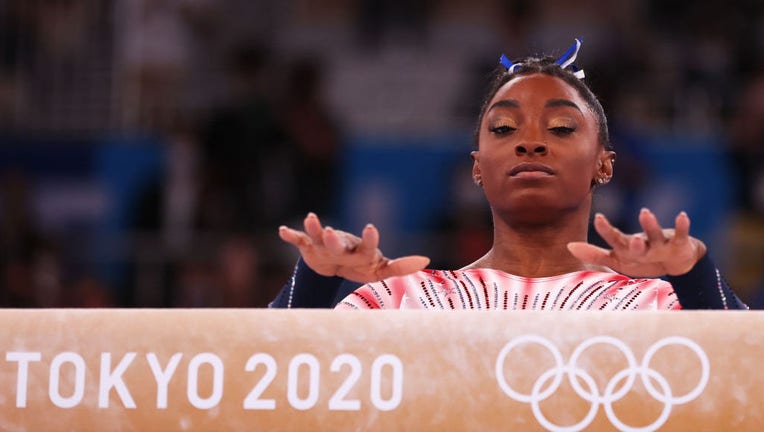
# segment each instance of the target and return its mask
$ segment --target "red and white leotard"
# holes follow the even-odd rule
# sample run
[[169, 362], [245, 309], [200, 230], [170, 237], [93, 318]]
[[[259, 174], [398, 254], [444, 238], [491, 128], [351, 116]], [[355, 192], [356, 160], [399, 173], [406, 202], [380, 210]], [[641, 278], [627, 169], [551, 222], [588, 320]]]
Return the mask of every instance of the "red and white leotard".
[[499, 270], [483, 268], [451, 271], [437, 270], [427, 270], [364, 285], [349, 295], [337, 305], [336, 309], [469, 309], [550, 310], [661, 310], [682, 309], [670, 283], [660, 279], [635, 279], [616, 273], [581, 271], [550, 277], [532, 278], [516, 276]]

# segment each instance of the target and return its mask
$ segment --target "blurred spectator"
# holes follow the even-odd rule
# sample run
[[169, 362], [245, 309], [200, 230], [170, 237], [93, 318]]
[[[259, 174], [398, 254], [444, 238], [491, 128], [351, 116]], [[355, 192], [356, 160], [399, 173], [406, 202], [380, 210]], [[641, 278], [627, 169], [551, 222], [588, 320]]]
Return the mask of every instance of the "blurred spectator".
[[731, 219], [727, 239], [730, 255], [727, 259], [730, 270], [729, 281], [753, 309], [764, 309], [764, 266], [764, 240], [764, 214], [747, 212], [742, 212]]
[[744, 210], [764, 214], [764, 73], [753, 77], [745, 83], [741, 90], [737, 108], [730, 127], [732, 143], [731, 152], [735, 166], [737, 167], [739, 184], [737, 190], [739, 202]]
[[210, 263], [206, 260], [194, 259], [187, 259], [181, 262], [177, 271], [176, 283], [173, 286], [173, 294], [168, 305], [170, 307], [190, 308], [203, 307], [220, 307], [223, 305], [222, 296], [222, 291], [215, 285], [215, 274]]
[[471, 173], [472, 163], [458, 163], [451, 171], [450, 182], [449, 203], [442, 219], [435, 224], [440, 240], [427, 254], [433, 259], [432, 268], [459, 268], [470, 262], [474, 262], [490, 249], [493, 239], [493, 231], [490, 209], [486, 201], [481, 188], [473, 183]]
[[19, 47], [22, 39], [21, 35], [22, 31], [17, 24], [20, 20], [19, 1], [9, 1], [6, 7], [0, 7], [0, 130], [7, 129], [14, 124], [16, 104], [19, 88], [18, 80], [19, 56]]
[[114, 307], [119, 305], [113, 299], [107, 286], [106, 286], [93, 276], [84, 276], [75, 280], [71, 285], [68, 299], [70, 303], [67, 305], [72, 307], [93, 308], [99, 308]]
[[[32, 270], [32, 280], [34, 289], [35, 301], [34, 307], [61, 307], [71, 305], [66, 303], [68, 300], [64, 280], [65, 264], [56, 245], [49, 244], [40, 248], [34, 259]], [[73, 306], [79, 305], [74, 302]]]
[[731, 218], [729, 233], [730, 265], [733, 270], [730, 276], [731, 282], [739, 286], [741, 294], [750, 298], [751, 308], [764, 309], [764, 228], [764, 72], [752, 77], [742, 86], [738, 103], [730, 123], [731, 141], [730, 153], [736, 174], [736, 186], [733, 191], [739, 204], [738, 214]]
[[356, 25], [358, 29], [362, 47], [377, 49], [385, 43], [391, 41], [400, 43], [420, 45], [425, 41], [431, 16], [431, 5], [429, 0], [360, 0], [358, 4]]
[[21, 171], [10, 171], [5, 173], [1, 179], [0, 190], [0, 253], [3, 276], [1, 281], [0, 300], [5, 307], [31, 307], [36, 306], [36, 295], [34, 283], [34, 264], [36, 256], [44, 240], [42, 235], [35, 223], [35, 218], [32, 212], [28, 179]]
[[131, 124], [150, 130], [166, 128], [172, 123], [181, 108], [181, 100], [190, 60], [190, 31], [182, 13], [184, 0], [135, 0], [122, 3], [122, 24], [125, 28], [122, 50], [123, 67], [126, 75], [125, 95], [128, 111], [128, 117], [132, 118]]
[[258, 269], [259, 265], [259, 255], [253, 242], [247, 237], [239, 235], [228, 238], [220, 247], [217, 258], [218, 278], [215, 285], [222, 295], [222, 307], [252, 307], [257, 306], [256, 302], [259, 290], [263, 288], [260, 284], [261, 280]]
[[110, 16], [112, 2], [94, 2], [90, 0], [42, 0], [33, 2], [19, 2], [20, 18], [17, 28], [23, 38], [19, 41], [18, 66], [20, 91], [23, 99], [16, 98], [17, 125], [29, 131], [80, 132], [104, 127], [109, 121], [110, 106], [106, 104], [99, 106], [96, 101], [108, 100], [110, 93], [111, 34], [112, 30], [104, 19]]
[[340, 170], [339, 162], [340, 140], [340, 131], [327, 106], [323, 92], [323, 69], [319, 60], [312, 58], [301, 58], [292, 63], [288, 76], [283, 122], [288, 137], [294, 147], [294, 169], [296, 177], [296, 202], [293, 208], [298, 214], [306, 214], [309, 210], [328, 217], [334, 210], [339, 190], [338, 185]]
[[286, 135], [275, 108], [272, 94], [273, 84], [266, 74], [270, 72], [270, 58], [267, 50], [256, 44], [245, 44], [235, 48], [231, 54], [227, 65], [230, 97], [227, 104], [212, 111], [209, 120], [202, 126], [201, 137], [204, 182], [198, 215], [200, 228], [218, 230], [253, 230], [273, 227], [285, 219], [293, 199], [293, 168], [290, 163], [291, 149], [287, 147]]
[[27, 260], [16, 257], [8, 260], [4, 263], [3, 282], [4, 287], [3, 292], [3, 307], [22, 308], [36, 307], [35, 297], [34, 293], [31, 263]]
[[15, 113], [15, 102], [17, 97], [18, 87], [15, 74], [11, 71], [0, 68], [0, 130], [7, 129], [14, 123]]

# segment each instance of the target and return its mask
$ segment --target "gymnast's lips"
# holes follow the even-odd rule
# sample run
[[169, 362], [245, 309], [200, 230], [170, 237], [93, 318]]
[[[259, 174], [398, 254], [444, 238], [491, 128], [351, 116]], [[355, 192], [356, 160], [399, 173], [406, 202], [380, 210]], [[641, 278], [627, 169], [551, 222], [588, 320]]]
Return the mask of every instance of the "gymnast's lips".
[[510, 177], [514, 177], [521, 173], [537, 173], [547, 175], [554, 175], [555, 173], [550, 167], [544, 164], [538, 163], [533, 163], [525, 162], [519, 164], [515, 166], [510, 170], [508, 174]]

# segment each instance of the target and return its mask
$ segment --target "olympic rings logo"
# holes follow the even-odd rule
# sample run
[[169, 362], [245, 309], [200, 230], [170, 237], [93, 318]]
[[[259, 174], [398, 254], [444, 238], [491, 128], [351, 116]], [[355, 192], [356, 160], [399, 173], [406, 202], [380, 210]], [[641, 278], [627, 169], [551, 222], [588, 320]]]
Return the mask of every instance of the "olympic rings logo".
[[[696, 398], [701, 394], [708, 382], [710, 369], [708, 357], [699, 345], [687, 338], [675, 336], [663, 338], [650, 346], [642, 359], [641, 364], [637, 364], [634, 354], [627, 345], [618, 339], [608, 336], [598, 336], [587, 339], [577, 346], [567, 364], [563, 362], [562, 356], [558, 348], [545, 338], [535, 335], [525, 335], [512, 340], [503, 347], [496, 360], [495, 371], [498, 383], [505, 394], [517, 401], [531, 404], [532, 412], [539, 423], [549, 431], [580, 432], [592, 423], [601, 404], [609, 420], [619, 431], [653, 431], [662, 426], [667, 420], [674, 405], [684, 404]], [[697, 355], [701, 364], [701, 376], [697, 385], [685, 395], [674, 396], [671, 387], [665, 377], [650, 367], [650, 362], [657, 351], [668, 345], [679, 345], [687, 347]], [[508, 384], [504, 374], [504, 364], [509, 353], [519, 345], [536, 343], [550, 350], [556, 365], [540, 375], [533, 385], [530, 394], [524, 394], [517, 391]], [[631, 390], [638, 374], [649, 395], [665, 405], [659, 416], [653, 423], [642, 427], [632, 427], [622, 422], [613, 411], [613, 403], [621, 399]], [[564, 375], [567, 375], [569, 381], [576, 394], [592, 404], [586, 416], [579, 422], [570, 426], [560, 426], [549, 421], [540, 410], [540, 403], [558, 390]], [[593, 376], [576, 365], [582, 353], [590, 347], [598, 344], [607, 344], [613, 346], [622, 352], [628, 363], [626, 368], [616, 373], [609, 381], [601, 395]], [[617, 390], [616, 385], [624, 380], [624, 384]], [[659, 390], [652, 384], [657, 381]]]

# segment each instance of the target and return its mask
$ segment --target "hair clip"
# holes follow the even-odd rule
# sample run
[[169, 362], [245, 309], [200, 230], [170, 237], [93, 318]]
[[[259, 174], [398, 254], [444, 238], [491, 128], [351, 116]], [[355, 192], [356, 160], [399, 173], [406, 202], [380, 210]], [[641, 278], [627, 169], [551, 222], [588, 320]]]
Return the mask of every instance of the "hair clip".
[[[583, 79], [585, 76], [585, 72], [573, 64], [577, 56], [579, 50], [582, 44], [582, 40], [580, 38], [576, 38], [574, 44], [561, 56], [555, 62], [563, 69], [570, 67], [574, 75], [579, 79]], [[501, 54], [500, 59], [500, 64], [504, 66], [509, 73], [514, 73], [518, 66], [519, 66], [523, 63], [513, 63], [505, 54]]]

